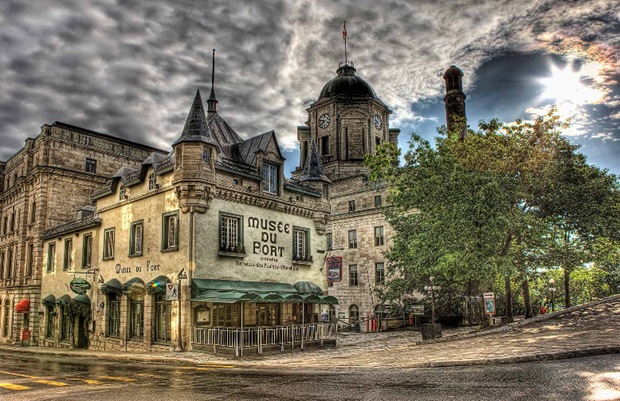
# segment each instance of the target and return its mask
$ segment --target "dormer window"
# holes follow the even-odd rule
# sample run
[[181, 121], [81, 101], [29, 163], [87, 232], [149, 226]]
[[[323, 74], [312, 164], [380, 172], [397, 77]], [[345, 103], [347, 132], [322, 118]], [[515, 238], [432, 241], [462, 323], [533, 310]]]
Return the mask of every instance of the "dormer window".
[[125, 198], [126, 190], [125, 186], [121, 186], [119, 192], [119, 200], [124, 200]]
[[157, 185], [155, 173], [151, 173], [150, 175], [149, 173], [148, 184], [148, 189], [151, 190], [155, 189]]
[[278, 194], [278, 166], [268, 163], [263, 163], [262, 172], [262, 181], [263, 179], [262, 185], [263, 191], [274, 194]]

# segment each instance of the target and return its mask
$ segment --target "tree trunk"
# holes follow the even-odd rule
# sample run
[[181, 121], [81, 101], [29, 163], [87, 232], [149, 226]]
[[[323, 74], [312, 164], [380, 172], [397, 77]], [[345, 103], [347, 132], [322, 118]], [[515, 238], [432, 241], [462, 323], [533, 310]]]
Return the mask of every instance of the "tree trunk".
[[565, 295], [564, 293], [565, 303], [565, 308], [567, 308], [571, 306], [570, 292], [570, 281], [569, 283], [570, 277], [570, 269], [569, 269], [565, 267], [564, 270], [564, 289]]
[[505, 281], [506, 303], [506, 319], [507, 323], [509, 323], [513, 322], [512, 297], [511, 284], [509, 275], [505, 275]]
[[522, 283], [522, 287], [523, 295], [525, 310], [525, 319], [533, 317], [533, 314], [531, 300], [529, 290], [529, 281], [527, 275], [526, 275]]

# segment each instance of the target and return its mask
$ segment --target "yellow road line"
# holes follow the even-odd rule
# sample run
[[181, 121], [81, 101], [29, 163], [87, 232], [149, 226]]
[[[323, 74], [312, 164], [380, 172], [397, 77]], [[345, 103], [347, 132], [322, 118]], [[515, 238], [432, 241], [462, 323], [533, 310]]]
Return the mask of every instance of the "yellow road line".
[[62, 386], [67, 386], [67, 384], [66, 383], [48, 380], [32, 380], [37, 383], [45, 384], [53, 386], [61, 387]]
[[137, 373], [136, 376], [152, 378], [158, 378], [156, 379], [163, 378], [163, 376], [161, 376], [153, 374], [143, 373]]
[[99, 376], [99, 378], [104, 379], [114, 380], [118, 381], [129, 382], [133, 382], [137, 380], [137, 379], [128, 378], [124, 377], [108, 376]]
[[14, 376], [27, 378], [34, 379], [38, 379], [39, 377], [27, 375], [16, 373], [4, 371], [0, 371], [0, 374], [5, 374]]
[[30, 387], [25, 386], [16, 384], [6, 383], [0, 383], [0, 388], [4, 388], [17, 391], [30, 389]]
[[103, 384], [101, 381], [89, 379], [77, 378], [69, 378], [66, 380], [71, 380], [85, 382], [83, 383], [94, 385], [99, 385]]

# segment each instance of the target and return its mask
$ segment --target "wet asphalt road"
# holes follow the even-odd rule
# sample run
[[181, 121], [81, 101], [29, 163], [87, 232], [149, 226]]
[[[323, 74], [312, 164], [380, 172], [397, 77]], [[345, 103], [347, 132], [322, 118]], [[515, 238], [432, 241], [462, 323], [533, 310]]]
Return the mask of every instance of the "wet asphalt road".
[[295, 370], [279, 370], [277, 366], [257, 369], [243, 369], [224, 364], [209, 364], [189, 366], [134, 363], [78, 358], [10, 353], [0, 353], [0, 401], [74, 400], [112, 401], [123, 400], [139, 401], [238, 400], [461, 400], [479, 401], [484, 400], [620, 400], [620, 355], [610, 355], [554, 361], [501, 365], [416, 369], [396, 369], [360, 368], [317, 371]]

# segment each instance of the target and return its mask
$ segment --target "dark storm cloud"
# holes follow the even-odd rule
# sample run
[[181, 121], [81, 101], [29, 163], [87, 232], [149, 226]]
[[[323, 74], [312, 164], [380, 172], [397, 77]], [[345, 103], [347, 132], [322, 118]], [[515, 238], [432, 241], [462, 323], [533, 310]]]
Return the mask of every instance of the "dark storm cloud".
[[[42, 124], [58, 120], [167, 149], [180, 133], [197, 87], [207, 99], [210, 88], [212, 48], [217, 48], [215, 87], [221, 115], [245, 138], [274, 128], [282, 145], [291, 151], [296, 145], [296, 127], [306, 121], [305, 108], [316, 99], [324, 83], [334, 77], [338, 62], [345, 57], [341, 33], [342, 21], [346, 19], [349, 33], [348, 58], [354, 61], [359, 74], [371, 83], [378, 94], [394, 111], [392, 122], [407, 132], [425, 122], [441, 123], [441, 112], [424, 116], [424, 110], [410, 106], [419, 102], [434, 102], [442, 97], [442, 71], [455, 62], [466, 72], [465, 89], [484, 88], [484, 92], [494, 92], [477, 78], [491, 72], [477, 69], [491, 60], [515, 56], [505, 63], [528, 63], [527, 57], [519, 59], [522, 54], [551, 52], [584, 60], [598, 60], [618, 69], [618, 1], [539, 1], [523, 0], [501, 1], [394, 1], [382, 3], [371, 0], [329, 2], [317, 1], [161, 1], [67, 0], [58, 2], [5, 0], [0, 6], [0, 117], [2, 124], [0, 161], [16, 152], [27, 136], [36, 136]], [[520, 93], [514, 93], [519, 108], [525, 109], [529, 82], [524, 82]], [[502, 103], [500, 95], [488, 97], [485, 109]], [[617, 111], [620, 104], [612, 106], [612, 97], [604, 101], [610, 111]], [[614, 77], [614, 69], [605, 71], [609, 80]], [[610, 124], [601, 113], [596, 120]]]

